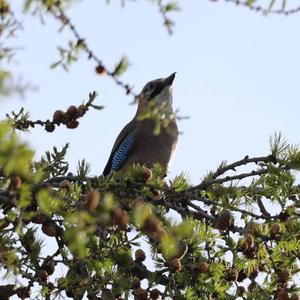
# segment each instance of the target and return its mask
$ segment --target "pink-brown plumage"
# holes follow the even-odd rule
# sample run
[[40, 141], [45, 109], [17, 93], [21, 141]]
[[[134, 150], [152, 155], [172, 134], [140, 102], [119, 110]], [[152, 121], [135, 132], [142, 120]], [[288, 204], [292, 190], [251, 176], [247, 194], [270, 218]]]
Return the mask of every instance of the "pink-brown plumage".
[[[142, 91], [139, 96], [139, 103], [136, 115], [123, 129], [117, 138], [112, 149], [108, 162], [102, 174], [107, 175], [112, 171], [124, 170], [129, 166], [133, 164], [140, 164], [150, 168], [157, 162], [167, 171], [170, 160], [175, 149], [178, 139], [178, 130], [175, 117], [172, 113], [172, 97], [171, 86], [175, 77], [175, 73], [165, 79], [160, 79], [149, 82]], [[139, 118], [148, 110], [156, 106], [164, 110], [164, 112], [172, 117], [168, 122], [166, 127], [160, 125], [160, 133], [155, 135], [156, 120], [149, 118]]]

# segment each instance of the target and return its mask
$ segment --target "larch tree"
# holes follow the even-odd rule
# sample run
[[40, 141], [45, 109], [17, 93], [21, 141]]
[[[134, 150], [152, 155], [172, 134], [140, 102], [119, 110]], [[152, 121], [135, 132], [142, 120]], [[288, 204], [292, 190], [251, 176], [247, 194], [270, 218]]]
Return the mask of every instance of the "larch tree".
[[[289, 144], [279, 133], [270, 137], [270, 152], [264, 156], [250, 157], [246, 155], [233, 163], [222, 162], [216, 170], [210, 172], [197, 184], [192, 185], [188, 177], [181, 173], [169, 181], [165, 180], [162, 168], [158, 165], [151, 169], [138, 165], [132, 166], [127, 172], [113, 173], [106, 177], [99, 175], [91, 176], [85, 160], [79, 162], [77, 173], [71, 173], [65, 157], [68, 147], [50, 149], [39, 161], [34, 158], [34, 151], [18, 135], [18, 131], [31, 131], [40, 125], [50, 134], [59, 126], [65, 126], [67, 130], [76, 130], [81, 118], [88, 118], [88, 112], [93, 109], [101, 110], [105, 108], [94, 103], [98, 95], [91, 90], [85, 103], [53, 112], [53, 116], [47, 120], [32, 120], [25, 110], [9, 113], [0, 124], [0, 246], [0, 299], [55, 299], [60, 297], [78, 299], [262, 299], [298, 300], [300, 287], [299, 271], [300, 247], [300, 187], [297, 183], [297, 173], [300, 168], [300, 148]], [[95, 76], [107, 76], [128, 95], [136, 99], [137, 95], [131, 85], [119, 78], [128, 68], [128, 59], [124, 56], [111, 70], [89, 46], [88, 42], [80, 32], [80, 24], [74, 24], [67, 13], [66, 5], [72, 5], [72, 1], [62, 0], [24, 0], [24, 14], [33, 13], [33, 17], [52, 16], [61, 26], [61, 30], [68, 30], [74, 35], [67, 48], [60, 48], [60, 59], [51, 66], [68, 69], [82, 53], [94, 64]], [[13, 5], [7, 0], [0, 0], [0, 60], [7, 65], [16, 50], [6, 45], [22, 27], [13, 10]], [[290, 8], [288, 1], [273, 1], [226, 0], [230, 4], [241, 6], [260, 14], [279, 14], [290, 15], [299, 11], [300, 7]], [[0, 92], [2, 98], [17, 93], [26, 93], [30, 85], [15, 81], [15, 75], [1, 65], [0, 73]], [[182, 3], [154, 0], [149, 4], [156, 5], [164, 25], [170, 34], [174, 33], [173, 12], [179, 10]], [[166, 125], [167, 120], [157, 113], [145, 117], [155, 118], [159, 128]], [[47, 243], [55, 243], [57, 249], [51, 253], [47, 252]], [[281, 209], [274, 215], [271, 209], [275, 205]], [[169, 215], [176, 214], [176, 223]]]

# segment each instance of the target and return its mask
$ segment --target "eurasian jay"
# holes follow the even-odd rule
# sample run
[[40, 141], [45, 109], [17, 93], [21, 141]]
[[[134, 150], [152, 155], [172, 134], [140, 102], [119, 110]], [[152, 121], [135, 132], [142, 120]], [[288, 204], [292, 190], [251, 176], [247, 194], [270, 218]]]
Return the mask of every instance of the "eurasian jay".
[[[134, 117], [122, 130], [114, 143], [110, 156], [103, 172], [104, 176], [108, 175], [113, 171], [118, 171], [126, 169], [129, 165], [140, 164], [150, 168], [156, 163], [159, 163], [167, 173], [169, 163], [176, 146], [178, 138], [178, 130], [172, 106], [172, 85], [176, 73], [172, 73], [169, 77], [154, 80], [147, 83], [142, 90], [138, 97], [138, 106], [137, 111]], [[150, 117], [148, 118], [143, 117], [148, 111], [156, 107], [162, 117], [171, 117], [166, 126], [161, 126], [160, 133], [155, 133], [157, 121]]]

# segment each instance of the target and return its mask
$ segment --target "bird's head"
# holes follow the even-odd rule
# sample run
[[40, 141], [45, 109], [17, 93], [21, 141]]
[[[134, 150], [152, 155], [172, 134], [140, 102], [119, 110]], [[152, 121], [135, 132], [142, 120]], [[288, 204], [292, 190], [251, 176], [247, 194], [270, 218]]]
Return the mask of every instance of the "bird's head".
[[142, 112], [149, 108], [154, 106], [160, 108], [169, 112], [172, 112], [172, 84], [175, 78], [176, 73], [174, 73], [169, 76], [165, 78], [156, 79], [149, 82], [144, 86], [141, 92], [138, 97], [139, 101], [138, 112]]

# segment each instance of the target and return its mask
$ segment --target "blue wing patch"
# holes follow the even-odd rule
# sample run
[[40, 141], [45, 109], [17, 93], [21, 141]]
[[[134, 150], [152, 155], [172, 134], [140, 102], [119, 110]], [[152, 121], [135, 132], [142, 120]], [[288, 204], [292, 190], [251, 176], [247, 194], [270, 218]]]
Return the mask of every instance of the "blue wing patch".
[[117, 171], [121, 169], [122, 166], [128, 157], [128, 153], [134, 142], [134, 138], [132, 135], [128, 135], [120, 144], [113, 154], [111, 166], [111, 170]]

